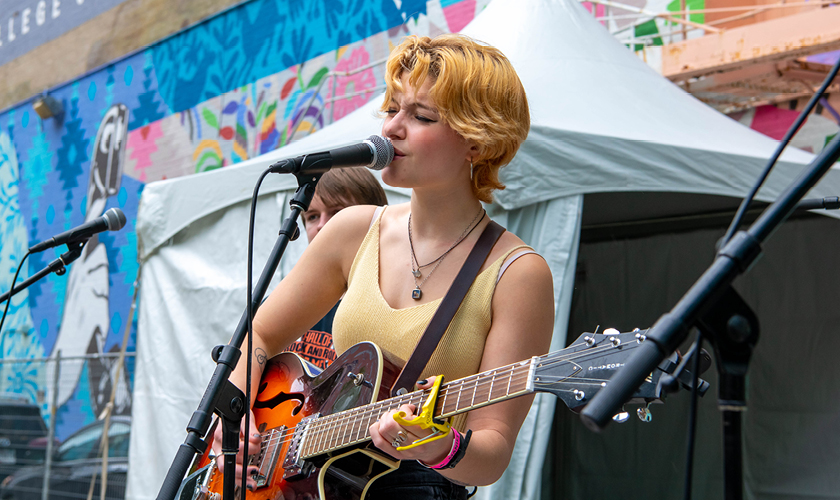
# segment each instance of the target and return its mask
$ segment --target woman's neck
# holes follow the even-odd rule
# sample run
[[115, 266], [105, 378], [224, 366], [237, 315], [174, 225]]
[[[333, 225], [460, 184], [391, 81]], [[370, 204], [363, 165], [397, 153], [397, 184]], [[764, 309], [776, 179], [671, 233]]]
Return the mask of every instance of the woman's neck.
[[470, 189], [467, 193], [433, 193], [413, 191], [410, 206], [412, 231], [418, 238], [447, 241], [462, 233], [466, 225], [475, 220], [477, 215], [482, 208], [481, 204]]

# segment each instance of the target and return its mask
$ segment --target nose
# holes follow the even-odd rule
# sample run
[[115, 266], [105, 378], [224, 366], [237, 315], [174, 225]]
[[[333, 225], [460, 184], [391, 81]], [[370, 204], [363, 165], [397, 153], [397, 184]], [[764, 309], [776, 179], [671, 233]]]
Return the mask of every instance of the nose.
[[403, 111], [399, 111], [393, 116], [386, 117], [383, 124], [382, 133], [384, 136], [390, 139], [403, 139], [405, 134], [404, 124]]
[[332, 217], [328, 214], [326, 213], [322, 213], [320, 217], [318, 223], [316, 227], [318, 232], [319, 231], [320, 231], [330, 219]]

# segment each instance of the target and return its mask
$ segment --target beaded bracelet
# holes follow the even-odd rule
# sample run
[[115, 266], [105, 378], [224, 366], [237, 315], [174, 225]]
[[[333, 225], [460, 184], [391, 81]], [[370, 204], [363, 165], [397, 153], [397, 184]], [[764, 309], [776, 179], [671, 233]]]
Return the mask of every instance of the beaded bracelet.
[[439, 470], [448, 469], [455, 467], [459, 461], [463, 458], [466, 452], [467, 446], [471, 437], [472, 431], [468, 430], [466, 435], [462, 436], [457, 430], [453, 429], [452, 430], [454, 438], [452, 446], [448, 455], [440, 462], [434, 465], [427, 465], [422, 461], [418, 460], [419, 463], [427, 468]]

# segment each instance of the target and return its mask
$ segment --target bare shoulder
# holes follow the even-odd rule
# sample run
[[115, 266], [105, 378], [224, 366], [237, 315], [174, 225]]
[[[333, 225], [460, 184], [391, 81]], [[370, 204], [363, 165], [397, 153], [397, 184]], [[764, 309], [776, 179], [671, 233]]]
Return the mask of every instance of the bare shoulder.
[[[492, 300], [492, 326], [485, 343], [485, 353], [482, 360], [482, 370], [500, 366], [546, 352], [549, 346], [554, 324], [554, 286], [551, 271], [545, 260], [539, 254], [529, 253], [516, 258], [506, 269], [497, 283]], [[523, 243], [519, 238], [507, 232], [499, 244], [502, 256]]]
[[[528, 281], [533, 279], [542, 281], [547, 279], [550, 286], [551, 282], [551, 271], [543, 257], [537, 253], [528, 253], [517, 258], [506, 270], [499, 283], [500, 285], [504, 282], [510, 283], [515, 281], [522, 280]], [[510, 232], [506, 231], [500, 238], [493, 250], [493, 254], [488, 261], [494, 260], [505, 255], [515, 248], [520, 247], [527, 244], [514, 234]], [[504, 277], [508, 277], [507, 281]]]
[[343, 209], [336, 214], [327, 224], [324, 229], [334, 226], [330, 229], [334, 231], [347, 232], [357, 232], [361, 230], [364, 234], [368, 230], [375, 212], [378, 207], [371, 205], [355, 205]]
[[[543, 257], [536, 253], [528, 253], [518, 257], [508, 265], [497, 284], [494, 296], [494, 315], [503, 310], [514, 311], [526, 314], [547, 314], [550, 310], [553, 316], [553, 280], [551, 270]], [[505, 233], [497, 245], [500, 254], [504, 255], [512, 249], [525, 244], [522, 240], [512, 233]]]
[[377, 207], [369, 205], [358, 205], [345, 208], [330, 219], [307, 249], [307, 253], [322, 260], [332, 258], [338, 259], [345, 275], [369, 229]]

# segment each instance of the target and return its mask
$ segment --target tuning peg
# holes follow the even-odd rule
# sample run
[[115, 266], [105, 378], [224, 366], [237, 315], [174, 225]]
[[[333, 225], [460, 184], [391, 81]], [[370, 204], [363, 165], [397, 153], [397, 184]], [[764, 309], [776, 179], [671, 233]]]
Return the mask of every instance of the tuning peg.
[[608, 328], [604, 330], [603, 335], [607, 336], [614, 335], [620, 335], [620, 333], [617, 329], [613, 328]]
[[649, 409], [650, 403], [648, 403], [645, 407], [641, 407], [637, 409], [637, 417], [644, 422], [650, 422], [652, 419], [652, 414]]
[[617, 422], [618, 423], [622, 423], [626, 422], [629, 418], [629, 414], [622, 406], [622, 411], [616, 414], [612, 417], [613, 421]]

